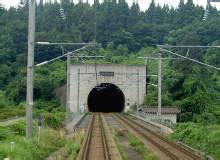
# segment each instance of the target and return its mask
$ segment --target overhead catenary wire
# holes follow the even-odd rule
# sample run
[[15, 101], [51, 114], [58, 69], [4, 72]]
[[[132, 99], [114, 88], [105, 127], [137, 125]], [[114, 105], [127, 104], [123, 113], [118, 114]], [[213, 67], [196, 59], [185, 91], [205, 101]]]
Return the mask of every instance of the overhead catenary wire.
[[165, 52], [170, 53], [177, 56], [182, 58], [185, 59], [189, 60], [198, 64], [204, 65], [204, 66], [218, 70], [220, 70], [220, 68], [217, 67], [206, 63], [204, 63], [195, 59], [194, 59], [184, 56], [181, 55], [176, 53], [163, 48], [159, 48], [160, 50]]
[[[140, 59], [147, 59], [158, 60], [158, 57], [137, 57]], [[177, 59], [181, 59], [179, 58], [172, 58], [166, 57], [168, 58], [161, 58], [162, 60], [166, 60]]]
[[90, 46], [85, 46], [83, 47], [70, 52], [67, 52], [67, 53], [52, 59], [47, 61], [45, 61], [36, 65], [37, 66], [39, 66], [50, 63], [51, 62], [55, 61], [61, 58], [66, 56], [71, 55], [74, 53], [76, 53], [80, 51], [85, 49], [86, 48]]

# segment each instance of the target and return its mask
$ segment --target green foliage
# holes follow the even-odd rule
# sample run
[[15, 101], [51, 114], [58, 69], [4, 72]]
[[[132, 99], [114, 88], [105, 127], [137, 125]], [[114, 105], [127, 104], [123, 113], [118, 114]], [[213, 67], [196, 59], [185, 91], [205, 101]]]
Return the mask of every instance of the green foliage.
[[[99, 49], [97, 53], [106, 57], [102, 59], [97, 60], [97, 63], [143, 64], [143, 60], [137, 59], [138, 56], [156, 56], [155, 44], [200, 45], [219, 45], [220, 29], [220, 24], [219, 11], [211, 7], [208, 20], [203, 22], [201, 20], [205, 10], [204, 8], [194, 5], [192, 0], [189, 0], [185, 3], [181, 0], [178, 7], [175, 9], [166, 5], [162, 7], [152, 2], [146, 11], [140, 11], [139, 5], [134, 3], [130, 8], [125, 1], [119, 1], [117, 4], [115, 0], [111, 2], [105, 1], [97, 6], [97, 42], [101, 43], [103, 48]], [[193, 124], [189, 123], [178, 126], [172, 137], [180, 140], [197, 148], [214, 155], [216, 159], [220, 159], [219, 132], [220, 129], [218, 125], [210, 125], [210, 123], [220, 123], [220, 76], [219, 71], [205, 68], [197, 64], [181, 59], [177, 60], [163, 61], [162, 102], [164, 106], [176, 105], [182, 110], [178, 118], [179, 121], [192, 121], [200, 124]], [[27, 42], [28, 4], [24, 7], [5, 9], [0, 9], [0, 120], [25, 115], [24, 103], [26, 96], [26, 80]], [[66, 22], [62, 21], [58, 12], [60, 7], [58, 3], [49, 3], [37, 5], [36, 41], [65, 42], [90, 42], [94, 41], [94, 11], [95, 7], [85, 3], [75, 4], [65, 1], [63, 5], [67, 18]], [[61, 107], [54, 95], [54, 90], [66, 82], [66, 70], [65, 61], [62, 59], [48, 65], [39, 67], [35, 67], [34, 82], [34, 117], [42, 114], [44, 126], [49, 126], [56, 129], [62, 126], [65, 115], [64, 108]], [[24, 140], [24, 123], [20, 122], [7, 127], [0, 127], [0, 141], [4, 141], [0, 145], [0, 160], [7, 156], [13, 159], [15, 156], [17, 160], [29, 159], [42, 159], [51, 152], [64, 145], [64, 140], [58, 136], [56, 131], [50, 130], [44, 130], [42, 140], [40, 144], [37, 143], [36, 137], [32, 140]], [[180, 54], [192, 58], [220, 67], [219, 54], [219, 48], [212, 49], [191, 49], [188, 53], [187, 49], [173, 50]], [[35, 46], [35, 64], [48, 60], [63, 54], [59, 46]], [[153, 106], [157, 105], [157, 90], [148, 84], [144, 105]], [[157, 74], [157, 62], [152, 60], [147, 62], [148, 75]], [[131, 145], [143, 154], [143, 144], [130, 136]], [[74, 156], [79, 146], [78, 142], [68, 149]], [[10, 150], [10, 141], [16, 141], [16, 148], [13, 154]], [[148, 77], [146, 81], [157, 85], [157, 78], [152, 77]], [[64, 46], [64, 52], [76, 49], [74, 47]], [[94, 60], [85, 59], [85, 63], [94, 64]], [[81, 52], [85, 54], [92, 55], [95, 53]]]
[[3, 120], [12, 118], [18, 116], [18, 117], [20, 116], [24, 116], [25, 112], [26, 111], [22, 108], [16, 107], [11, 107], [9, 108], [5, 108], [1, 109], [0, 116], [0, 120]]
[[85, 134], [80, 132], [79, 133], [70, 138], [65, 145], [65, 150], [67, 151], [69, 158], [74, 159], [78, 158], [77, 157], [78, 152], [79, 154], [81, 143], [82, 145], [83, 139]]
[[[97, 63], [143, 64], [143, 60], [137, 59], [138, 56], [156, 56], [155, 44], [205, 45], [218, 45], [220, 34], [220, 20], [218, 16], [219, 12], [214, 8], [210, 7], [210, 15], [207, 21], [201, 21], [205, 11], [204, 8], [194, 5], [192, 0], [189, 0], [185, 3], [181, 0], [178, 7], [175, 9], [166, 5], [162, 7], [152, 2], [146, 11], [141, 11], [138, 4], [133, 3], [130, 8], [125, 1], [115, 2], [105, 1], [99, 4], [96, 9], [97, 17], [97, 42], [101, 43], [103, 48], [97, 51], [99, 54], [106, 57], [97, 61]], [[192, 120], [196, 122], [206, 120], [219, 122], [220, 86], [220, 77], [219, 72], [203, 68], [197, 64], [181, 59], [173, 61], [163, 61], [163, 86], [162, 105], [178, 105], [182, 110], [181, 119], [185, 121]], [[17, 105], [25, 100], [26, 96], [26, 81], [27, 41], [28, 5], [24, 7], [5, 9], [0, 10], [0, 71], [0, 89], [5, 91], [0, 93], [0, 108]], [[85, 3], [75, 4], [65, 1], [63, 5], [67, 19], [67, 21], [63, 21], [58, 13], [59, 7], [59, 3], [52, 3], [38, 4], [37, 7], [36, 41], [65, 42], [90, 42], [94, 41], [94, 12], [95, 7]], [[62, 85], [66, 82], [66, 68], [65, 63], [62, 59], [46, 66], [35, 67], [34, 84], [34, 98], [37, 102], [36, 106], [39, 110], [44, 109], [51, 111], [58, 106], [54, 102], [54, 89]], [[196, 49], [190, 49], [188, 56], [214, 65], [219, 67], [218, 49]], [[35, 64], [48, 60], [63, 54], [59, 46], [41, 46], [37, 45], [35, 48]], [[144, 103], [146, 105], [157, 105], [156, 97], [157, 91], [150, 86], [147, 87], [148, 94]], [[149, 74], [157, 74], [157, 62], [146, 63]], [[174, 50], [181, 55], [186, 55], [187, 49]], [[63, 46], [65, 52], [76, 49], [71, 46]], [[94, 60], [85, 59], [85, 63], [94, 64]], [[150, 77], [150, 82], [157, 84], [157, 79]], [[48, 119], [58, 119], [50, 115], [46, 115]], [[89, 55], [94, 53], [82, 52]], [[7, 115], [3, 117], [9, 117], [12, 115]], [[211, 115], [215, 116], [212, 120]]]
[[9, 101], [6, 97], [4, 92], [2, 91], [0, 91], [0, 109], [3, 108], [5, 108], [9, 106], [9, 104], [10, 106]]
[[[207, 99], [207, 95], [203, 94], [205, 93], [200, 92], [196, 92], [196, 94], [181, 101], [179, 102], [181, 103], [176, 103], [178, 104], [176, 105], [180, 107], [182, 112], [191, 115], [191, 116], [184, 117], [184, 115], [182, 115], [181, 120], [184, 121], [188, 120], [192, 120], [193, 113], [194, 114], [200, 114], [204, 112], [206, 107], [208, 107], [209, 103], [209, 100]], [[190, 118], [185, 120], [184, 119], [184, 118]]]
[[61, 61], [58, 61], [58, 62], [50, 64], [47, 68], [40, 68], [36, 70], [35, 81], [34, 80], [35, 84], [34, 91], [35, 89], [35, 97], [38, 98], [36, 99], [41, 98], [45, 100], [49, 100], [53, 99], [54, 95], [54, 89], [64, 83], [66, 78], [66, 74], [65, 63]]
[[184, 123], [182, 124], [178, 124], [175, 131], [171, 136], [171, 138], [177, 141], [179, 141], [189, 145], [195, 148], [196, 149], [200, 150], [212, 156], [216, 159], [220, 159], [220, 137], [218, 136], [220, 133], [220, 126], [218, 125], [204, 124], [206, 125], [201, 124], [191, 123]]
[[[62, 84], [66, 81], [66, 74], [65, 63], [62, 61], [58, 61], [55, 63], [53, 63], [49, 65], [44, 68], [37, 68], [35, 72], [34, 81], [34, 95], [35, 99], [39, 99], [50, 100], [54, 99], [54, 89]], [[20, 72], [18, 76], [9, 83], [7, 87], [6, 94], [10, 99], [13, 102], [17, 104], [25, 100], [26, 96], [26, 72], [24, 68], [21, 68], [19, 72]]]
[[11, 131], [17, 135], [23, 135], [24, 136], [26, 132], [25, 131], [25, 126], [26, 126], [24, 121], [20, 121], [22, 122], [17, 122], [7, 127], [11, 130]]
[[10, 130], [4, 127], [0, 127], [0, 133], [1, 131], [0, 137], [0, 141], [4, 140], [5, 139], [13, 134]]
[[114, 139], [117, 146], [121, 155], [123, 160], [128, 160], [128, 156], [123, 150], [122, 146], [120, 142], [120, 139], [119, 134], [115, 134], [115, 135]]
[[[41, 140], [39, 144], [37, 141], [37, 137], [32, 138], [34, 139], [28, 140], [21, 136], [14, 136], [13, 138], [3, 141], [5, 142], [0, 143], [1, 151], [3, 154], [11, 159], [21, 160], [25, 159], [36, 160], [44, 159], [47, 156], [52, 152], [56, 150], [60, 147], [64, 146], [64, 145], [66, 141], [62, 138], [59, 136], [58, 132], [55, 131], [50, 129], [43, 129], [41, 133]], [[15, 146], [13, 150], [14, 151], [11, 151], [10, 142], [12, 142], [12, 140], [15, 144]]]
[[17, 122], [16, 122], [12, 124], [5, 126], [0, 126], [0, 130], [1, 132], [0, 137], [0, 141], [3, 141], [9, 138], [11, 138], [15, 136], [16, 135], [21, 135], [21, 136], [25, 134], [25, 122], [23, 121], [19, 121]]
[[34, 103], [34, 107], [38, 110], [36, 110], [37, 112], [41, 110], [50, 112], [54, 110], [55, 109], [60, 109], [58, 108], [62, 109], [61, 108], [59, 101], [57, 99], [53, 99], [49, 101], [43, 100], [44, 99], [40, 99], [38, 100]]
[[63, 126], [65, 116], [65, 112], [51, 112], [53, 113], [48, 112], [44, 112], [43, 111], [42, 116], [43, 122], [45, 127], [46, 126], [56, 129], [62, 126]]
[[[23, 159], [38, 160], [43, 159], [49, 155], [50, 153], [67, 144], [67, 140], [66, 140], [62, 137], [61, 136], [58, 131], [56, 131], [50, 128], [42, 128], [41, 131], [41, 135], [39, 143], [38, 140], [38, 133], [36, 125], [36, 121], [34, 121], [33, 126], [34, 124], [33, 131], [33, 138], [31, 139], [27, 139], [23, 136], [25, 136], [25, 122], [23, 121], [19, 121], [12, 124], [5, 126], [0, 126], [0, 149], [1, 147], [0, 154], [0, 158], [4, 158], [9, 157], [10, 159], [23, 160]], [[12, 150], [11, 149], [11, 142], [14, 142], [14, 146]]]

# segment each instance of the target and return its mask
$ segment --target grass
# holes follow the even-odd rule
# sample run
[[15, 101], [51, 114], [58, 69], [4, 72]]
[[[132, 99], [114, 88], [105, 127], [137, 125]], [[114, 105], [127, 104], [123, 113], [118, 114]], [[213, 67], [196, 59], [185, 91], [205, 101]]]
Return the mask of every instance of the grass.
[[38, 141], [38, 137], [36, 125], [36, 123], [34, 120], [34, 135], [32, 139], [26, 139], [25, 136], [25, 124], [24, 120], [20, 121], [7, 126], [1, 126], [0, 129], [0, 160], [6, 158], [10, 158], [10, 160], [42, 160], [49, 156], [52, 153], [62, 148], [62, 152], [58, 155], [60, 159], [60, 160], [68, 158], [72, 159], [76, 159], [78, 153], [80, 149], [80, 146], [83, 140], [84, 134], [85, 133], [81, 132], [69, 138], [65, 138], [60, 132], [54, 129], [50, 128], [42, 128], [41, 132], [40, 141]]
[[212, 156], [214, 159], [219, 160], [220, 160], [220, 125], [214, 124], [210, 125], [212, 124], [207, 125], [195, 123], [181, 123], [183, 124], [178, 124], [176, 128], [174, 133], [170, 136], [170, 138], [176, 141], [180, 141], [196, 149], [200, 150], [205, 153]]
[[[34, 122], [34, 135], [32, 139], [26, 139], [25, 136], [25, 123], [24, 121], [20, 121], [5, 127], [0, 127], [0, 149], [1, 147], [0, 154], [0, 159], [3, 159], [7, 157], [11, 160], [39, 160], [43, 159], [49, 155], [52, 152], [65, 145], [66, 141], [59, 133], [59, 132], [53, 129], [49, 128], [43, 128], [41, 132], [41, 136], [39, 144], [38, 142], [38, 138], [36, 126], [36, 122]], [[11, 143], [13, 142], [14, 144]]]
[[[38, 141], [38, 129], [36, 120], [33, 121], [33, 139], [25, 139], [25, 131], [26, 125], [23, 119], [17, 121], [13, 121], [13, 123], [7, 123], [7, 125], [0, 125], [0, 160], [6, 158], [10, 158], [10, 160], [40, 160], [44, 159], [53, 152], [63, 147], [65, 148], [69, 141], [62, 136], [59, 131], [59, 130], [63, 125], [64, 120], [65, 116], [65, 112], [58, 108], [54, 108], [49, 112], [43, 109], [39, 110], [35, 110], [34, 117], [40, 114], [42, 115], [43, 127], [41, 131], [40, 141]], [[25, 111], [22, 103], [19, 107], [15, 108], [1, 108], [0, 116], [0, 120], [9, 118], [15, 116], [19, 116], [24, 115]], [[70, 142], [75, 145], [70, 149], [71, 153], [77, 152], [78, 147], [80, 143], [79, 142], [75, 143], [75, 141], [81, 140], [76, 138], [74, 142], [72, 139]], [[69, 146], [73, 146], [70, 143]]]
[[72, 137], [68, 137], [66, 140], [65, 145], [61, 148], [60, 148], [54, 152], [49, 156], [50, 158], [50, 156], [54, 158], [55, 157], [60, 160], [72, 159], [72, 160], [77, 158], [77, 156], [80, 150], [80, 147], [82, 143], [84, 135], [84, 132], [79, 132], [75, 134]]
[[82, 132], [81, 132], [68, 139], [68, 140], [65, 146], [65, 150], [68, 154], [70, 159], [76, 159], [79, 152], [80, 148], [81, 145], [85, 134]]
[[144, 144], [137, 138], [130, 134], [127, 134], [128, 140], [130, 144], [130, 146], [144, 157], [144, 160], [157, 160], [157, 158], [152, 152], [145, 148]]
[[[157, 158], [152, 152], [145, 148], [144, 144], [139, 139], [135, 137], [131, 134], [130, 133], [126, 133], [126, 137], [129, 142], [129, 145], [136, 151], [145, 159], [143, 160], [157, 160]], [[122, 136], [118, 133], [116, 133], [114, 138], [117, 146], [121, 155], [123, 160], [127, 160], [129, 159], [127, 154], [123, 151], [123, 147], [121, 145], [120, 140], [120, 136]]]
[[121, 155], [123, 160], [128, 160], [128, 155], [124, 152], [120, 143], [119, 136], [119, 134], [115, 134], [114, 138], [117, 146]]

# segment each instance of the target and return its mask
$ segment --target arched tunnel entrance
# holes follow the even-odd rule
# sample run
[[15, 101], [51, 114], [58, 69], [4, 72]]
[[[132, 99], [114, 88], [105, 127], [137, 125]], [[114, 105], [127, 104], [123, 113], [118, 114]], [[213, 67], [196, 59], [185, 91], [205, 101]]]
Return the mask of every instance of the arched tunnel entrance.
[[103, 83], [99, 85], [98, 85], [92, 89], [90, 93], [89, 94], [87, 103], [88, 105], [88, 110], [91, 112], [121, 112], [124, 110], [125, 102], [125, 98], [124, 94], [121, 89], [117, 86], [113, 84], [109, 83]]

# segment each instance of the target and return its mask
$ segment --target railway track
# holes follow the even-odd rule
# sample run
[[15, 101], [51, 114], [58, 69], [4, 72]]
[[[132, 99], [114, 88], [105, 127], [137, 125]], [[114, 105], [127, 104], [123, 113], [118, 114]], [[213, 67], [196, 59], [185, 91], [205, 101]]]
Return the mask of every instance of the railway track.
[[92, 116], [87, 133], [87, 134], [85, 138], [79, 154], [77, 158], [77, 160], [91, 160], [95, 158], [97, 160], [108, 160], [110, 159], [108, 145], [107, 147], [107, 142], [103, 126], [103, 124], [100, 113], [94, 113]]
[[141, 123], [142, 124], [152, 131], [158, 133], [158, 134], [161, 133], [161, 128], [160, 127], [148, 122], [136, 117], [132, 115], [128, 115], [130, 119], [131, 119], [137, 122], [137, 123]]
[[162, 136], [148, 129], [139, 123], [125, 116], [123, 116], [119, 114], [114, 114], [114, 117], [118, 119], [128, 130], [133, 130], [133, 132], [135, 132], [139, 135], [149, 143], [150, 141], [151, 145], [160, 150], [160, 152], [164, 154], [163, 160], [167, 159], [180, 160], [199, 160], [203, 159], [199, 156], [183, 148], [175, 143], [168, 140]]

